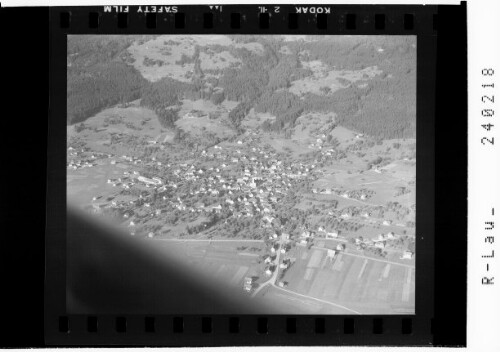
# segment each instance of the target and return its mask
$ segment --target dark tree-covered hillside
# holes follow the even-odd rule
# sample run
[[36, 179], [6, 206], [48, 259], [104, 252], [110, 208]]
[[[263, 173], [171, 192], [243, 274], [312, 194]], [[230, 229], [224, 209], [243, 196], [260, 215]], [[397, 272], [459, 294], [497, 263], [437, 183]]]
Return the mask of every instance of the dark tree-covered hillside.
[[147, 107], [155, 111], [158, 116], [160, 123], [165, 127], [172, 127], [178, 118], [177, 111], [177, 106], [186, 93], [193, 89], [192, 85], [185, 83], [166, 77], [145, 87], [142, 92], [141, 106]]
[[[172, 126], [177, 118], [177, 107], [180, 99], [197, 99], [210, 100], [215, 104], [221, 104], [225, 99], [240, 102], [228, 115], [236, 129], [252, 107], [257, 112], [268, 112], [276, 116], [276, 120], [263, 126], [264, 130], [280, 132], [292, 126], [301, 114], [312, 112], [331, 112], [336, 114], [337, 123], [350, 129], [373, 136], [378, 139], [415, 137], [416, 109], [416, 39], [410, 36], [316, 36], [305, 40], [285, 41], [280, 36], [232, 36], [237, 43], [259, 43], [264, 50], [253, 51], [239, 46], [207, 45], [203, 46], [196, 45], [194, 55], [181, 57], [178, 63], [194, 63], [194, 70], [188, 84], [166, 77], [154, 83], [146, 81], [130, 64], [134, 60], [126, 50], [134, 41], [143, 42], [149, 40], [148, 36], [90, 36], [69, 36], [68, 44], [68, 122], [73, 123], [82, 121], [103, 109], [115, 104], [141, 98], [141, 105], [153, 109], [158, 115], [163, 126]], [[320, 60], [326, 76], [329, 71], [357, 71], [367, 68], [376, 68], [379, 73], [371, 77], [365, 74], [356, 83], [339, 76], [343, 88], [336, 90], [322, 82], [305, 64], [309, 60]], [[210, 54], [227, 51], [240, 61], [225, 68], [202, 69], [200, 52]], [[318, 81], [319, 94], [311, 93], [299, 97], [288, 90], [295, 80], [309, 78]]]
[[[294, 121], [295, 111], [313, 112], [311, 111], [332, 112], [337, 113], [337, 122], [346, 127], [381, 139], [394, 138], [415, 137], [416, 107], [416, 40], [411, 37], [338, 37], [309, 42], [300, 41], [287, 43], [293, 53], [302, 53], [298, 55], [304, 60], [320, 60], [331, 69], [358, 70], [374, 66], [383, 72], [370, 79], [366, 78], [354, 84], [326, 95], [307, 94], [302, 100], [284, 91], [263, 94], [256, 106], [256, 111], [269, 112], [277, 116], [273, 130]], [[284, 80], [271, 72], [268, 87], [282, 87]], [[280, 63], [275, 68], [287, 67], [286, 62], [294, 62], [289, 58]], [[362, 83], [367, 84], [362, 88], [357, 86]]]
[[140, 98], [142, 88], [148, 82], [132, 67], [120, 62], [112, 62], [105, 65], [97, 65], [83, 71], [76, 71], [68, 72], [67, 91], [67, 115], [68, 123], [72, 124], [86, 120], [87, 118], [104, 109], [119, 103], [125, 103]]
[[83, 121], [100, 111], [113, 105], [141, 98], [141, 90], [148, 82], [131, 66], [124, 63], [129, 59], [125, 50], [135, 41], [148, 39], [146, 37], [111, 35], [76, 35], [68, 36], [67, 75], [67, 122], [71, 124]]

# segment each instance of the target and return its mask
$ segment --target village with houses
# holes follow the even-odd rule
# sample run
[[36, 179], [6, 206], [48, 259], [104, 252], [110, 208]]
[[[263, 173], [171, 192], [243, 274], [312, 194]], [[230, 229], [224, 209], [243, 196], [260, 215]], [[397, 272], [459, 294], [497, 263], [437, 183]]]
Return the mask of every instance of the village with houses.
[[[86, 172], [92, 169], [106, 169], [107, 179], [103, 178], [102, 193], [91, 194], [85, 189], [85, 209], [93, 214], [110, 217], [120, 223], [130, 235], [150, 239], [198, 240], [206, 245], [217, 244], [217, 240], [234, 240], [223, 244], [234, 243], [234, 252], [250, 243], [242, 252], [253, 261], [244, 266], [246, 272], [240, 277], [242, 290], [253, 296], [270, 284], [284, 289], [293, 285], [298, 253], [322, 253], [326, 265], [334, 265], [337, 258], [353, 256], [377, 260], [376, 265], [382, 261], [414, 265], [415, 243], [414, 225], [407, 209], [402, 213], [394, 204], [376, 205], [369, 203], [377, 191], [367, 185], [352, 189], [340, 187], [313, 187], [326, 176], [323, 157], [333, 153], [327, 148], [325, 152], [316, 153], [318, 159], [301, 158], [292, 161], [269, 146], [262, 145], [256, 133], [249, 133], [232, 142], [228, 141], [203, 150], [176, 150], [176, 154], [164, 153], [161, 149], [147, 158], [94, 151], [89, 148], [68, 147], [68, 174]], [[321, 200], [320, 206], [304, 207], [308, 199]], [[370, 170], [374, 178], [380, 173]], [[387, 218], [380, 215], [386, 212], [391, 215]]]
[[227, 117], [237, 104], [228, 100], [218, 105], [206, 100], [183, 99], [174, 131], [159, 124], [155, 112], [135, 101], [106, 108], [77, 127], [68, 126], [67, 155], [67, 181], [68, 201], [88, 213], [111, 221], [123, 230], [124, 235], [175, 248], [186, 257], [186, 265], [194, 265], [220, 280], [240, 288], [251, 300], [271, 302], [284, 312], [311, 314], [404, 314], [414, 313], [416, 242], [415, 219], [415, 138], [380, 139], [337, 125], [334, 113], [302, 113], [285, 135], [259, 128], [270, 116], [251, 110], [242, 121], [243, 129], [233, 129]]

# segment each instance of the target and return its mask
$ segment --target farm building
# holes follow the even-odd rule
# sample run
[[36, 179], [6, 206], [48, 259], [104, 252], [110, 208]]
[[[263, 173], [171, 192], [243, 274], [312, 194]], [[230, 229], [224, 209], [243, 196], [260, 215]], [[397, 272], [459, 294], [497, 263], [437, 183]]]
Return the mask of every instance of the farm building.
[[147, 184], [156, 185], [161, 185], [162, 183], [162, 181], [158, 178], [155, 177], [150, 179], [143, 176], [139, 176], [138, 179], [138, 180]]
[[412, 259], [413, 255], [413, 253], [414, 252], [408, 250], [404, 251], [402, 256], [401, 259]]

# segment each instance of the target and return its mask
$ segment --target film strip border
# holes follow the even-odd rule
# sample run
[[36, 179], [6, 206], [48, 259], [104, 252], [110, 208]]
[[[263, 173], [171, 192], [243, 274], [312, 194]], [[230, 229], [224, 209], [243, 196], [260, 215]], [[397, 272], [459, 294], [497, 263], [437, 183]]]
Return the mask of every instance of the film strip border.
[[[420, 294], [417, 298], [417, 314], [413, 316], [224, 316], [166, 316], [158, 315], [136, 316], [119, 316], [101, 315], [93, 316], [67, 315], [58, 303], [47, 310], [45, 320], [46, 344], [79, 345], [208, 346], [258, 345], [369, 345], [417, 346], [452, 343], [453, 336], [459, 336], [463, 331], [452, 332], [451, 307], [433, 304], [433, 299]], [[256, 5], [226, 5], [223, 9], [206, 6], [178, 6], [176, 12], [150, 13], [139, 12], [138, 7], [130, 6], [126, 12], [121, 8], [105, 12], [104, 7], [94, 7], [50, 8], [52, 38], [73, 34], [155, 34], [200, 33], [235, 34], [340, 34], [357, 35], [363, 34], [416, 35], [419, 39], [418, 70], [429, 73], [434, 68], [423, 64], [422, 58], [429, 58], [433, 55], [420, 54], [430, 39], [445, 32], [449, 36], [454, 30], [448, 26], [452, 21], [450, 16], [437, 16], [438, 8], [434, 6], [359, 6], [321, 5], [330, 8], [330, 13], [319, 13], [318, 7], [308, 6], [299, 13], [296, 6], [281, 5], [279, 14], [265, 12]], [[421, 105], [426, 98], [419, 95], [418, 109], [434, 116], [433, 106]], [[432, 263], [417, 263], [417, 269], [432, 277]], [[422, 275], [417, 280], [417, 292], [434, 292], [423, 286]], [[449, 280], [436, 281], [436, 293], [445, 297], [446, 293], [438, 293], [438, 288], [443, 289]], [[456, 44], [456, 40], [445, 45], [449, 50]], [[437, 340], [439, 333], [445, 337]], [[269, 9], [273, 9], [273, 5], [265, 5]], [[439, 269], [442, 277], [445, 270]], [[423, 128], [419, 120], [418, 129]]]
[[70, 33], [107, 33], [111, 34], [140, 32], [144, 34], [151, 33], [219, 33], [238, 33], [269, 34], [274, 33], [299, 34], [306, 32], [310, 34], [396, 34], [403, 35], [436, 33], [438, 29], [438, 15], [436, 6], [425, 7], [416, 5], [384, 6], [375, 5], [362, 7], [353, 5], [349, 6], [333, 5], [232, 5], [216, 6], [186, 5], [184, 6], [110, 6], [79, 8], [56, 8], [55, 13], [59, 28]]
[[74, 316], [60, 316], [54, 325], [58, 324], [59, 343], [70, 345], [98, 345], [107, 344], [136, 345], [152, 346], [156, 345], [177, 346], [285, 345], [292, 346], [307, 345], [316, 346], [339, 345], [374, 345], [389, 344], [394, 346], [417, 345], [429, 345], [433, 332], [434, 321], [404, 316], [369, 317], [303, 316], [86, 316], [76, 315]]

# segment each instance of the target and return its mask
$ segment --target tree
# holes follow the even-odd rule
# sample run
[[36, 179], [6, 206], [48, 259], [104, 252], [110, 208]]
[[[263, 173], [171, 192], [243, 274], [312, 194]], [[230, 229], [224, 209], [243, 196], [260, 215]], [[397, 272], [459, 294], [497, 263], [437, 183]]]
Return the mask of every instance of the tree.
[[327, 86], [324, 86], [320, 88], [320, 90], [323, 94], [327, 95], [331, 92], [331, 88]]
[[81, 124], [74, 125], [74, 128], [77, 133], [79, 133], [87, 128], [85, 126], [83, 123], [79, 123]]

